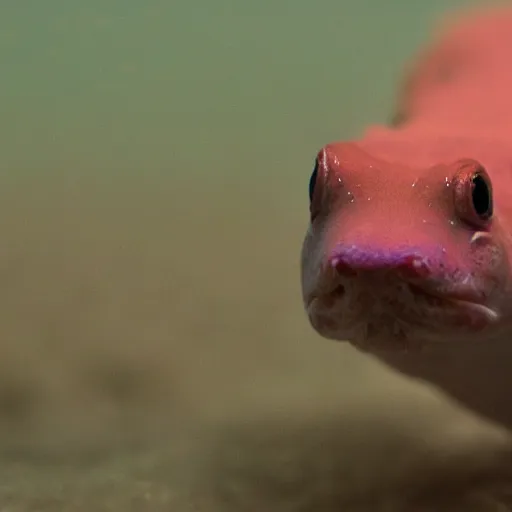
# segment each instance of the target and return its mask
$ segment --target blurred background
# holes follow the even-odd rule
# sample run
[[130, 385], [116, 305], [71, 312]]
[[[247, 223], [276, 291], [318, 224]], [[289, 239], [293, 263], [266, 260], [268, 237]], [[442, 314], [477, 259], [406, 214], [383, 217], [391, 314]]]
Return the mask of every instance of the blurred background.
[[1, 114], [0, 203], [0, 510], [230, 510], [335, 510], [380, 510], [372, 500], [377, 488], [389, 488], [415, 471], [423, 482], [425, 468], [440, 476], [456, 467], [488, 468], [488, 455], [502, 447], [503, 434], [477, 422], [429, 389], [410, 383], [343, 345], [323, 340], [313, 333], [303, 312], [299, 279], [299, 252], [308, 221], [307, 187], [315, 152], [328, 141], [359, 137], [366, 125], [386, 122], [392, 113], [404, 65], [429, 38], [435, 22], [446, 10], [470, 4], [464, 1], [346, 0], [290, 1], [76, 0], [3, 0], [0, 9]]

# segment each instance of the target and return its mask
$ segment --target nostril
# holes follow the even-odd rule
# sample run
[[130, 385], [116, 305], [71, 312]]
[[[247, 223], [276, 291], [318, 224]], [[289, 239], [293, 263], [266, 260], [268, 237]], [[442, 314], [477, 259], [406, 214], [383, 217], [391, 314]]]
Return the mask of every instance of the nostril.
[[411, 255], [405, 257], [401, 263], [397, 266], [400, 273], [403, 277], [412, 279], [423, 278], [428, 277], [431, 273], [430, 268], [425, 259], [415, 255]]
[[342, 276], [353, 276], [357, 274], [357, 270], [343, 259], [342, 257], [334, 257], [331, 262], [331, 266], [335, 269], [338, 274]]

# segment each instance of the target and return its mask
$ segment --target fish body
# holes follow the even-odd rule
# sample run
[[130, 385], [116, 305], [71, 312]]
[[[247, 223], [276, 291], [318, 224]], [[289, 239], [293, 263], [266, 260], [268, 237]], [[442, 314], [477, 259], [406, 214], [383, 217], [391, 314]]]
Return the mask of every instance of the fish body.
[[313, 328], [326, 338], [348, 342], [406, 374], [430, 382], [478, 414], [512, 428], [512, 238], [512, 9], [500, 9], [469, 14], [450, 25], [420, 57], [407, 77], [392, 126], [373, 126], [358, 140], [326, 144], [317, 155], [310, 183], [310, 222], [302, 248], [301, 273], [304, 304]]

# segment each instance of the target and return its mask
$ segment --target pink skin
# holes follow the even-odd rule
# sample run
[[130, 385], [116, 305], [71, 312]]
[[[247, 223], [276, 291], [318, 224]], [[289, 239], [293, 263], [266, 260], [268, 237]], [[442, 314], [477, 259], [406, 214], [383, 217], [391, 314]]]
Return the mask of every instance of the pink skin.
[[512, 320], [512, 73], [508, 64], [512, 49], [512, 10], [500, 10], [469, 17], [453, 28], [425, 58], [409, 79], [400, 107], [401, 126], [393, 128], [374, 127], [359, 141], [328, 144], [317, 155], [310, 225], [302, 248], [302, 284], [305, 307], [312, 325], [323, 337], [347, 341], [409, 375], [432, 382], [475, 411], [512, 428]]

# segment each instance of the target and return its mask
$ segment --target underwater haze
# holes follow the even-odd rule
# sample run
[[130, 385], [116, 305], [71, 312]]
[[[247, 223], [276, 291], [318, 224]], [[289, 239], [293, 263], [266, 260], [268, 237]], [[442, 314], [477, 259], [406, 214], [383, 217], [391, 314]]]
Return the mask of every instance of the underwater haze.
[[344, 345], [321, 339], [311, 330], [302, 306], [299, 278], [299, 252], [308, 221], [307, 186], [315, 154], [328, 141], [359, 137], [367, 125], [386, 122], [392, 114], [405, 65], [428, 40], [441, 14], [470, 2], [379, 0], [258, 1], [110, 0], [3, 0], [0, 6], [1, 117], [0, 202], [0, 511], [285, 511], [366, 512], [422, 510], [496, 510], [486, 488], [475, 488], [500, 469], [509, 440], [506, 434], [464, 412], [431, 389], [403, 379]]

